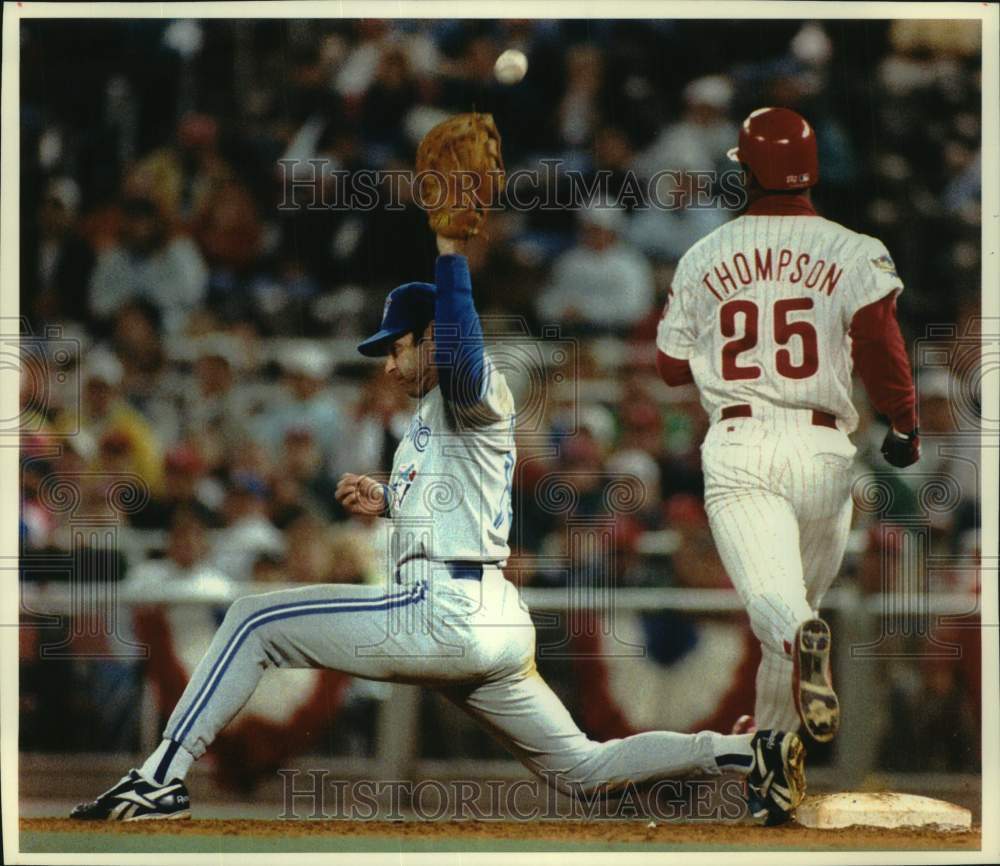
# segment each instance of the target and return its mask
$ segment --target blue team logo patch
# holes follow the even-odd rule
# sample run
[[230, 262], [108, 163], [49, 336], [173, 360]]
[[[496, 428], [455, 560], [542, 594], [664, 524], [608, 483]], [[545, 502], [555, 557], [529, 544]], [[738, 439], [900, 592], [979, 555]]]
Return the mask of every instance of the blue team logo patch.
[[870, 260], [873, 267], [890, 275], [898, 279], [898, 275], [895, 264], [889, 255], [885, 254]]
[[431, 428], [423, 423], [421, 419], [417, 415], [413, 420], [408, 431], [408, 435], [417, 451], [421, 452], [425, 451], [428, 445], [431, 434]]

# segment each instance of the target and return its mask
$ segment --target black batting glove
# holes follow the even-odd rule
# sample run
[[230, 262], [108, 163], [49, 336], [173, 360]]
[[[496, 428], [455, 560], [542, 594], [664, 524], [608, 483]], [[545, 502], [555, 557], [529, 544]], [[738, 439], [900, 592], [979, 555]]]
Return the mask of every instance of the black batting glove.
[[891, 465], [898, 468], [907, 467], [917, 462], [920, 456], [920, 447], [919, 432], [917, 428], [908, 433], [900, 433], [890, 427], [886, 435], [881, 448], [881, 452], [886, 461]]

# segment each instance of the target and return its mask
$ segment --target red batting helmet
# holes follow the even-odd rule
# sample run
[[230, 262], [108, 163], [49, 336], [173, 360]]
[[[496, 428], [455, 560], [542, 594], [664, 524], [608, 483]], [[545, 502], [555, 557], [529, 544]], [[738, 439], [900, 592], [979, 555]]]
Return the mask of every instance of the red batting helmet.
[[766, 107], [755, 110], [745, 119], [740, 129], [738, 146], [728, 152], [729, 158], [747, 165], [763, 188], [773, 190], [785, 190], [811, 187], [817, 183], [819, 176], [816, 135], [810, 124], [800, 115], [790, 109]]

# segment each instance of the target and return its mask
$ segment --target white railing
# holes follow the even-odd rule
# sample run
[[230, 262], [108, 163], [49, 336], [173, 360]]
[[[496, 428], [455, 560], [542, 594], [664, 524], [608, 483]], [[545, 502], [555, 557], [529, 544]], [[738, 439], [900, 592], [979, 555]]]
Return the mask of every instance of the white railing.
[[[725, 613], [744, 610], [744, 604], [735, 590], [674, 587], [628, 588], [597, 584], [587, 585], [569, 585], [562, 587], [521, 587], [520, 594], [528, 607], [550, 610], [603, 607], [620, 611], [675, 610], [693, 613]], [[873, 615], [887, 612], [940, 615], [957, 615], [977, 612], [976, 596], [965, 592], [930, 592], [918, 594], [912, 592], [861, 594], [853, 587], [837, 587], [829, 591], [823, 601], [823, 610], [858, 612]], [[102, 584], [100, 593], [94, 595], [95, 604], [113, 598], [123, 606], [168, 604], [173, 605], [226, 605], [245, 595], [303, 588], [302, 583], [251, 583], [234, 581], [226, 585], [216, 584], [205, 590], [193, 590], [189, 587], [164, 584], [152, 590], [146, 586], [136, 591], [123, 584]], [[58, 583], [22, 584], [22, 605], [33, 613], [48, 614], [64, 614], [79, 610], [81, 598], [92, 584]], [[597, 599], [611, 599], [610, 604], [584, 603], [585, 596]]]

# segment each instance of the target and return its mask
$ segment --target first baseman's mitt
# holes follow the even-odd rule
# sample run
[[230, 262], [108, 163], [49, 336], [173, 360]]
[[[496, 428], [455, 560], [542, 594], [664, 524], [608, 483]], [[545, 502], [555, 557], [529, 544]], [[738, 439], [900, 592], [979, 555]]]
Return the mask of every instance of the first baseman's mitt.
[[419, 180], [418, 201], [428, 212], [429, 223], [434, 232], [449, 238], [466, 239], [479, 233], [485, 221], [485, 210], [496, 204], [505, 179], [499, 134], [491, 114], [477, 113], [463, 113], [450, 118], [431, 129], [423, 138], [418, 148], [416, 162]]

